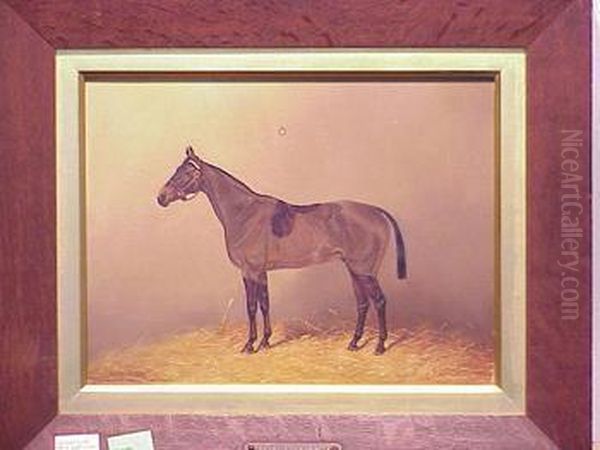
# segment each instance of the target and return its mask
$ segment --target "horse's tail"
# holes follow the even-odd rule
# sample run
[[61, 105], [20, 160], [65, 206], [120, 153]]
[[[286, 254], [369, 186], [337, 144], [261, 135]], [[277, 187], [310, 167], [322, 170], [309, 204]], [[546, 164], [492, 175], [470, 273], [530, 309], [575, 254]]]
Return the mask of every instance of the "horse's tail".
[[394, 231], [396, 244], [397, 260], [397, 275], [399, 279], [403, 279], [407, 278], [406, 254], [405, 249], [403, 238], [399, 227], [397, 222], [393, 216], [382, 208], [377, 209], [384, 215], [391, 225]]

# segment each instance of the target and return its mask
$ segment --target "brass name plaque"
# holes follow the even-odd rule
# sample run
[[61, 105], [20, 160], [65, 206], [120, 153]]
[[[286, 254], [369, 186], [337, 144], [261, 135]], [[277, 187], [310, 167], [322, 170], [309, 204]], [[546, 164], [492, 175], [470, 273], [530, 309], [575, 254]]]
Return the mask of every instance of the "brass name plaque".
[[298, 443], [286, 443], [282, 442], [276, 443], [275, 442], [269, 443], [250, 443], [245, 446], [243, 450], [342, 450], [341, 445], [336, 443], [312, 443], [308, 442]]

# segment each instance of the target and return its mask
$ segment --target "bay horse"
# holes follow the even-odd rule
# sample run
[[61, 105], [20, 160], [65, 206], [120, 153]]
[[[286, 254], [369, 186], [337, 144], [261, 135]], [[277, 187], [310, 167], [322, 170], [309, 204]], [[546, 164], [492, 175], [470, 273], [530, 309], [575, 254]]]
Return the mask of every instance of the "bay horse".
[[230, 260], [241, 271], [246, 294], [246, 304], [249, 323], [249, 335], [242, 352], [253, 353], [257, 337], [256, 314], [259, 306], [264, 320], [263, 337], [257, 350], [269, 348], [269, 339], [272, 333], [270, 321], [267, 271], [286, 268], [299, 268], [336, 259], [342, 261], [349, 271], [357, 302], [357, 320], [354, 334], [348, 346], [348, 350], [358, 350], [358, 343], [363, 334], [370, 299], [373, 303], [378, 319], [378, 341], [375, 354], [384, 354], [387, 335], [385, 309], [386, 299], [377, 279], [378, 273], [391, 233], [395, 235], [397, 259], [397, 277], [402, 280], [407, 276], [403, 238], [396, 220], [386, 211], [378, 207], [352, 201], [341, 201], [303, 205], [293, 205], [271, 196], [257, 193], [222, 169], [200, 159], [189, 145], [184, 159], [158, 194], [157, 203], [164, 208], [176, 200], [188, 201], [202, 191], [206, 195], [224, 230], [226, 248]]

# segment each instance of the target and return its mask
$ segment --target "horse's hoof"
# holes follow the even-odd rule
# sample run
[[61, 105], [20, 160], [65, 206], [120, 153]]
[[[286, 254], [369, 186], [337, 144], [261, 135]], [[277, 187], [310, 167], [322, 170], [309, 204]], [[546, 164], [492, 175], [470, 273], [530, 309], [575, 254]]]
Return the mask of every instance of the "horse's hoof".
[[244, 347], [242, 348], [241, 353], [250, 354], [254, 353], [254, 349], [252, 344], [250, 343], [246, 343]]
[[352, 341], [348, 344], [347, 350], [348, 349], [350, 351], [358, 351], [359, 349], [359, 348], [356, 342]]
[[264, 350], [268, 350], [272, 347], [271, 346], [268, 341], [261, 341], [257, 349], [257, 351]]
[[375, 355], [380, 355], [384, 353], [385, 353], [385, 347], [383, 343], [379, 343], [376, 347], [375, 351], [374, 352]]

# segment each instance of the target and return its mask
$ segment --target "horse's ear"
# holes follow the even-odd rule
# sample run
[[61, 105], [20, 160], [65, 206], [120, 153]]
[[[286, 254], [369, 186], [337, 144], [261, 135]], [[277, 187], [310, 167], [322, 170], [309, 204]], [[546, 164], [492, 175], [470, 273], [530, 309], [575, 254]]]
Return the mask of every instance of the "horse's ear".
[[193, 146], [188, 146], [186, 149], [186, 156], [189, 157], [196, 156], [192, 147]]

